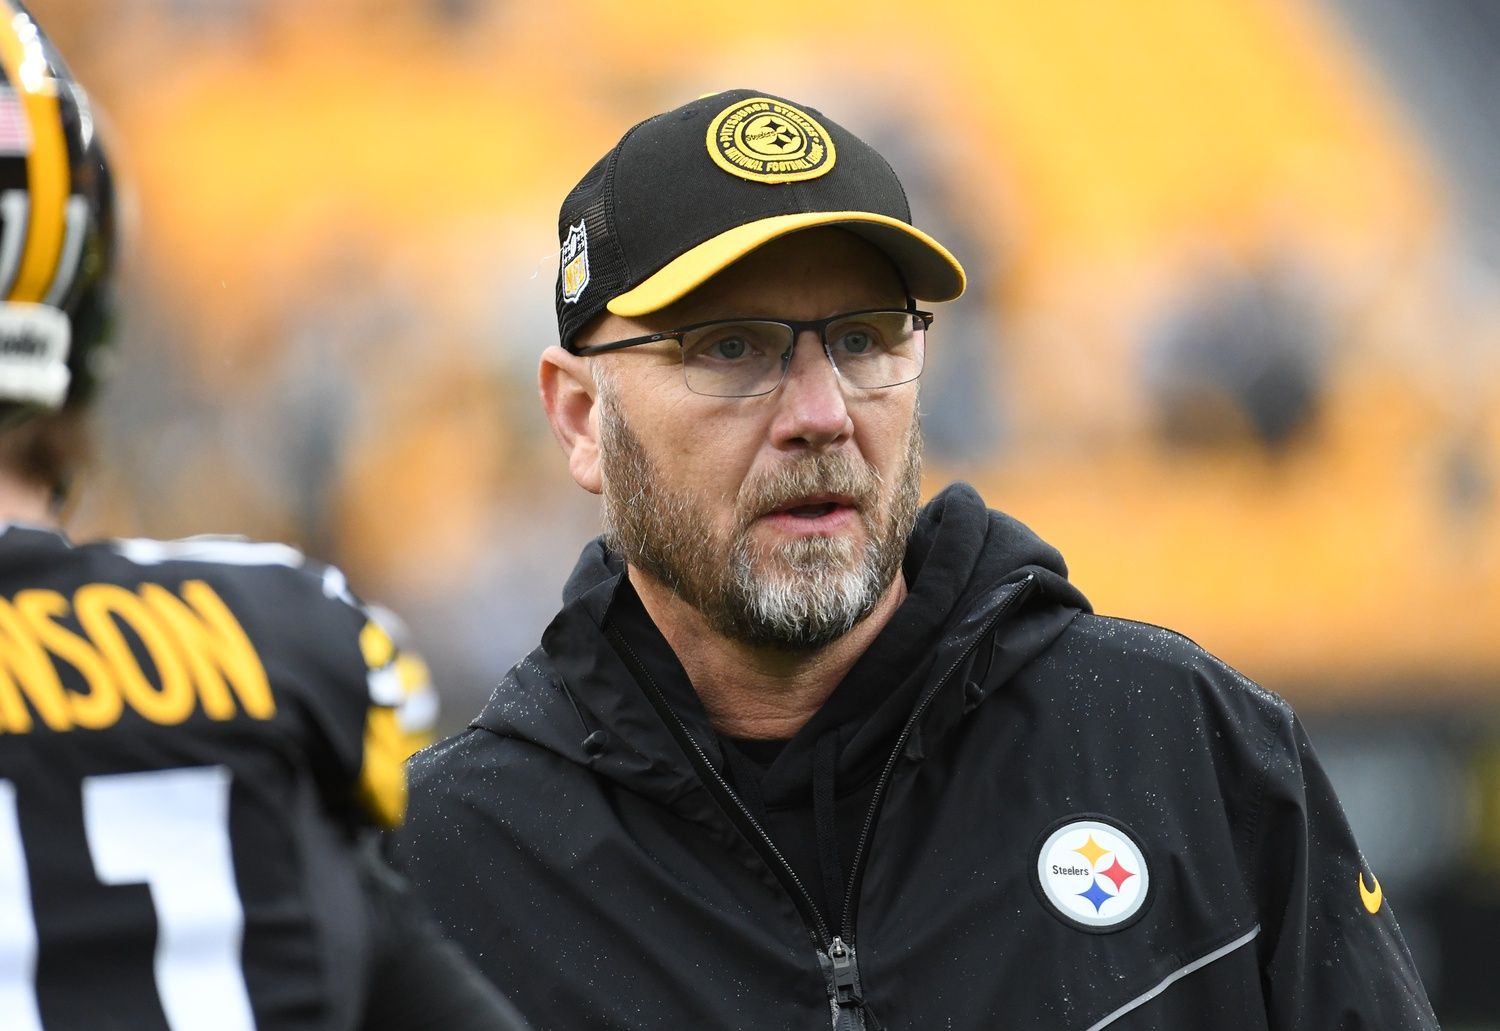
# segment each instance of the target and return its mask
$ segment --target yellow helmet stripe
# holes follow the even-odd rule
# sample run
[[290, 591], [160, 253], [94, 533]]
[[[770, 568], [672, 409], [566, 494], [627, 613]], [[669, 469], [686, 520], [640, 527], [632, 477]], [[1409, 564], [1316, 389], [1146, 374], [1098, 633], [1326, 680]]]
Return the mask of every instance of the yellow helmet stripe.
[[65, 206], [71, 191], [70, 166], [61, 120], [56, 81], [50, 76], [37, 30], [29, 17], [14, 10], [9, 3], [0, 3], [0, 15], [8, 17], [9, 24], [0, 28], [0, 63], [25, 110], [31, 134], [31, 149], [27, 159], [30, 200], [30, 211], [21, 264], [8, 300], [38, 302], [44, 299], [58, 267], [66, 226]]

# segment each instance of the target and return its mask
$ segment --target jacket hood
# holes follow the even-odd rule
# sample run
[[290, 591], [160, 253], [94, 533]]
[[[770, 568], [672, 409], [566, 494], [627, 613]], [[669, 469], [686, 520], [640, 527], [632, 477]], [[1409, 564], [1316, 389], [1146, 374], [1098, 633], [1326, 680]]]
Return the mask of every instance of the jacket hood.
[[[910, 713], [920, 689], [947, 671], [954, 675], [907, 749], [922, 749], [981, 702], [987, 691], [1045, 648], [1089, 602], [1069, 581], [1062, 555], [1014, 518], [988, 509], [973, 487], [960, 483], [948, 487], [923, 507], [911, 536], [903, 568], [909, 595], [874, 642], [818, 712], [787, 747], [794, 761], [778, 764], [778, 778], [790, 792], [807, 771], [796, 746], [839, 724], [848, 743], [840, 760], [840, 778], [862, 775], [883, 755], [881, 748]], [[563, 591], [564, 606], [543, 634], [542, 646], [511, 670], [471, 726], [532, 743], [634, 788], [694, 809], [712, 802], [661, 714], [648, 697], [620, 651], [631, 648], [617, 627], [630, 605], [644, 617], [620, 559], [597, 538], [586, 545]], [[709, 718], [667, 649], [668, 670], [655, 678], [690, 736], [716, 766], [723, 761]], [[958, 675], [960, 664], [984, 662], [986, 676]], [[778, 793], [776, 781], [767, 784], [768, 800]], [[645, 630], [660, 638], [646, 617]], [[993, 632], [993, 645], [978, 647]]]

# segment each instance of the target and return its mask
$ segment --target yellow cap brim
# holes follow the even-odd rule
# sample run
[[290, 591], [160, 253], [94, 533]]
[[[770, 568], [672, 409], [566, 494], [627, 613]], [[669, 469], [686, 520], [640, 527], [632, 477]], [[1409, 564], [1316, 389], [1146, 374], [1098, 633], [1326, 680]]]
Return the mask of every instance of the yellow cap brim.
[[839, 211], [777, 215], [734, 227], [686, 251], [636, 287], [610, 300], [606, 308], [621, 317], [636, 317], [656, 312], [675, 302], [729, 266], [765, 244], [795, 232], [816, 227], [837, 226], [858, 234], [885, 253], [893, 262], [914, 298], [926, 301], [949, 301], [963, 294], [967, 276], [957, 259], [934, 239], [900, 219], [869, 212]]

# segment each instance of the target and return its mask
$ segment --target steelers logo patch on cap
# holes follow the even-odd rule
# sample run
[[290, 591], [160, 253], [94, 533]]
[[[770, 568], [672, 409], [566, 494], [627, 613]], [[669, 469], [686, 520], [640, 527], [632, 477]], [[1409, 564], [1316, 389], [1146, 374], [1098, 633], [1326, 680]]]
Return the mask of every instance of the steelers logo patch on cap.
[[723, 170], [746, 180], [776, 184], [812, 179], [824, 175], [834, 167], [836, 156], [833, 141], [819, 122], [795, 106], [771, 98], [757, 97], [740, 101], [722, 111], [710, 124], [707, 135], [707, 149], [712, 160]]
[[1052, 825], [1038, 844], [1033, 884], [1050, 910], [1068, 925], [1098, 934], [1125, 928], [1143, 913], [1151, 897], [1151, 878], [1146, 856], [1132, 833], [1118, 822], [1096, 814], [1080, 814]]

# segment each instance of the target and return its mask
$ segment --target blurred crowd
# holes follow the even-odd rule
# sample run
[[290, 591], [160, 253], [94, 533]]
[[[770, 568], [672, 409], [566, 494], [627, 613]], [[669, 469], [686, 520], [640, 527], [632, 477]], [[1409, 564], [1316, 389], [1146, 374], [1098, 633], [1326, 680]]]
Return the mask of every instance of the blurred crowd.
[[[99, 530], [185, 533], [208, 527], [293, 539], [350, 567], [360, 584], [420, 611], [546, 612], [533, 593], [567, 558], [539, 570], [511, 564], [590, 523], [591, 507], [563, 484], [531, 398], [535, 354], [550, 339], [556, 195], [595, 157], [581, 143], [678, 97], [741, 79], [820, 97], [897, 158], [921, 218], [957, 243], [976, 275], [972, 296], [943, 312], [927, 393], [927, 434], [943, 473], [971, 476], [1066, 546], [1101, 605], [1184, 626], [1293, 694], [1422, 671], [1464, 691], [1500, 668], [1497, 520], [1497, 274], [1469, 236], [1455, 175], [1374, 58], [1331, 13], [1295, 4], [977, 5], [909, 26], [895, 3], [819, 13], [769, 3], [750, 21], [730, 11], [481, 3], [70, 2], [39, 5], [106, 109], [137, 204], [120, 385], [109, 407], [104, 489], [92, 492], [80, 517]], [[450, 669], [493, 669], [536, 628], [497, 633], [489, 617], [447, 622], [444, 656], [484, 654]]]
[[[444, 692], [447, 726], [461, 725], [536, 636], [598, 511], [569, 481], [535, 403], [535, 356], [552, 340], [557, 202], [621, 126], [697, 94], [742, 84], [821, 102], [892, 158], [911, 192], [916, 221], [950, 244], [972, 273], [971, 295], [939, 310], [923, 396], [932, 485], [960, 475], [1060, 547], [1098, 609], [1175, 626], [1293, 700], [1325, 733], [1332, 767], [1371, 787], [1368, 801], [1341, 783], [1356, 823], [1372, 821], [1427, 915], [1406, 916], [1435, 999], [1463, 1001], [1455, 927], [1500, 896], [1457, 892], [1500, 848], [1500, 352], [1500, 231], [1489, 195], [1500, 160], [1494, 105], [1500, 18], [1483, 0], [1250, 0], [952, 4], [917, 12], [905, 3], [712, 5], [406, 0], [32, 0], [100, 105], [133, 206], [117, 370], [100, 415], [100, 462], [73, 521], [79, 536], [232, 532], [288, 540], [344, 567], [361, 591], [403, 613]], [[1378, 786], [1405, 785], [1409, 814]]]

